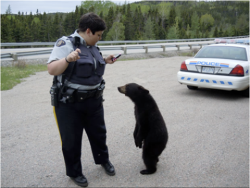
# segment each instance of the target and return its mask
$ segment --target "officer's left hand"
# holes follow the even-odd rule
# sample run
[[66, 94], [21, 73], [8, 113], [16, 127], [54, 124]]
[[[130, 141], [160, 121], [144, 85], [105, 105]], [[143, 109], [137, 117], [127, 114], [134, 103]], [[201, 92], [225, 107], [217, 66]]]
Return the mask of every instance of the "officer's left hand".
[[117, 59], [112, 60], [114, 57], [114, 55], [109, 55], [109, 56], [105, 58], [106, 65], [107, 64], [113, 64]]

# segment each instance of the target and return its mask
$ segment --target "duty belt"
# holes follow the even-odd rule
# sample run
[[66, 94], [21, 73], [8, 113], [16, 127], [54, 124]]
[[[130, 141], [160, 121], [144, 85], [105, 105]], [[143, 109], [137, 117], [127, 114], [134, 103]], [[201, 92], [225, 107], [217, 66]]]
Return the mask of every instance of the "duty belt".
[[102, 95], [103, 91], [103, 89], [100, 94], [100, 91], [96, 89], [96, 90], [87, 91], [85, 90], [76, 90], [75, 97], [76, 95], [76, 100], [77, 102], [81, 102], [88, 98], [89, 98], [93, 97], [98, 98]]
[[60, 101], [65, 103], [68, 102], [70, 103], [75, 102], [81, 102], [88, 98], [95, 97], [93, 98], [98, 98], [102, 96], [105, 88], [105, 84], [104, 79], [97, 89], [93, 90], [78, 90], [70, 88], [67, 88], [65, 92], [63, 93], [62, 98]]

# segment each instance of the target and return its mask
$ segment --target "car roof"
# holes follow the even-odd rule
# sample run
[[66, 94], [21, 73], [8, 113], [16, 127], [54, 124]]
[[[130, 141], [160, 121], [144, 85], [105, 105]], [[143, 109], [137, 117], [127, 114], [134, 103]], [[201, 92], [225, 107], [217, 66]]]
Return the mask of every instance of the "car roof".
[[228, 44], [212, 44], [208, 46], [227, 46], [238, 47], [242, 47], [248, 49], [249, 49], [249, 45], [239, 44], [230, 44], [226, 43]]

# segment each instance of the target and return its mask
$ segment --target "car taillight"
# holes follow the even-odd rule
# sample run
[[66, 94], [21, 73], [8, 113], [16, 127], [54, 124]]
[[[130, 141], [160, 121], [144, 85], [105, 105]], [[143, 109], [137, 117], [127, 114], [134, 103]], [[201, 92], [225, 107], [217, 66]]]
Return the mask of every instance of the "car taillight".
[[188, 71], [187, 67], [185, 63], [185, 62], [186, 61], [182, 62], [180, 70], [183, 71]]
[[243, 76], [244, 76], [244, 70], [242, 66], [240, 65], [236, 65], [232, 71], [231, 71], [230, 75]]

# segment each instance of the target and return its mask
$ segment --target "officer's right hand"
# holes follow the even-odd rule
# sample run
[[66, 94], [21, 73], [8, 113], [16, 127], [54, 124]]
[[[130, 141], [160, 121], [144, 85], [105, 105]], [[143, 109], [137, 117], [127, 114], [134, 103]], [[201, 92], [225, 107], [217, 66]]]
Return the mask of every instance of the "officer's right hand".
[[79, 53], [81, 53], [81, 51], [78, 47], [77, 49], [69, 54], [66, 58], [68, 62], [73, 62], [78, 60], [79, 59], [80, 59]]

